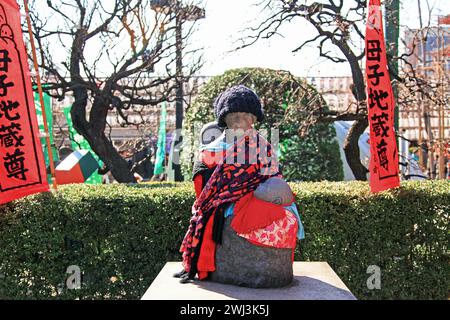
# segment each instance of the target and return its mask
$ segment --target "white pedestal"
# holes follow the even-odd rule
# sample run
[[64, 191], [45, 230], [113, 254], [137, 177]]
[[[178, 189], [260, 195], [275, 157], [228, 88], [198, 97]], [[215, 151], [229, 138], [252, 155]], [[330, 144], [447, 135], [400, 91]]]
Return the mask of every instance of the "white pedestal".
[[255, 289], [204, 281], [197, 280], [192, 283], [183, 284], [179, 283], [179, 279], [173, 277], [173, 274], [183, 269], [180, 262], [168, 262], [163, 268], [148, 289], [141, 300], [357, 300], [332, 269], [326, 262], [294, 262], [294, 280], [292, 284], [286, 287], [274, 289]]

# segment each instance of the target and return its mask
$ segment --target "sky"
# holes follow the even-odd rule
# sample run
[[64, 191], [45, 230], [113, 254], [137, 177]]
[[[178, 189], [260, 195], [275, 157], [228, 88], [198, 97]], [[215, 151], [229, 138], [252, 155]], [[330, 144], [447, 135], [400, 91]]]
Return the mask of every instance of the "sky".
[[[222, 74], [226, 69], [242, 67], [264, 67], [287, 70], [297, 76], [343, 76], [350, 75], [350, 68], [344, 63], [339, 64], [328, 62], [324, 59], [319, 59], [318, 49], [312, 45], [295, 54], [291, 53], [301, 42], [315, 35], [314, 30], [306, 21], [298, 19], [284, 26], [279, 32], [284, 36], [276, 36], [268, 40], [262, 40], [249, 47], [230, 53], [228, 52], [236, 47], [236, 41], [242, 37], [243, 30], [249, 27], [255, 27], [263, 16], [260, 7], [254, 5], [262, 0], [206, 0], [206, 18], [198, 21], [198, 32], [194, 41], [204, 45], [204, 54], [206, 63], [201, 73], [208, 76]], [[401, 0], [400, 24], [412, 28], [419, 28], [418, 9], [417, 0]], [[436, 20], [437, 14], [450, 14], [450, 0], [428, 0], [430, 6], [434, 7], [432, 22]], [[420, 0], [423, 13], [427, 11], [426, 0]], [[428, 22], [426, 18], [424, 24]]]
[[[203, 48], [203, 53], [205, 65], [196, 75], [203, 76], [212, 76], [221, 74], [229, 69], [244, 67], [262, 67], [286, 70], [297, 76], [303, 77], [322, 76], [350, 76], [350, 69], [347, 63], [333, 63], [323, 58], [319, 58], [317, 44], [312, 44], [297, 53], [291, 53], [300, 43], [315, 36], [315, 29], [302, 19], [298, 19], [283, 25], [279, 32], [282, 36], [275, 36], [267, 40], [260, 40], [249, 47], [236, 51], [231, 51], [238, 46], [238, 40], [244, 36], [246, 28], [257, 26], [267, 13], [261, 12], [262, 7], [255, 5], [264, 0], [197, 0], [205, 7], [206, 17], [198, 21], [196, 25], [197, 30], [191, 40], [190, 48]], [[413, 28], [419, 28], [417, 0], [401, 0], [400, 24]], [[427, 12], [426, 1], [434, 8], [432, 22], [437, 21], [437, 15], [450, 14], [450, 0], [419, 0], [423, 12]], [[90, 43], [87, 48], [93, 55], [91, 60], [95, 61], [95, 55], [101, 47], [102, 43]], [[55, 59], [63, 61], [65, 56], [62, 50], [54, 50], [53, 54]], [[47, 10], [44, 0], [36, 2], [39, 10]], [[351, 5], [353, 1], [345, 0], [344, 4]], [[100, 0], [105, 4], [110, 4], [109, 0]], [[128, 42], [124, 42], [124, 46], [128, 46]], [[425, 17], [424, 25], [428, 23]], [[99, 69], [104, 68], [100, 65]]]

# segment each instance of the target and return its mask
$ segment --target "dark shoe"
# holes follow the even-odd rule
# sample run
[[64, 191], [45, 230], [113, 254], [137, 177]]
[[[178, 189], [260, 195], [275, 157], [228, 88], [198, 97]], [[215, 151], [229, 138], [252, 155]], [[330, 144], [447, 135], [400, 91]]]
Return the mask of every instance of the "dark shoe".
[[193, 279], [189, 277], [188, 273], [187, 273], [180, 278], [180, 283], [184, 284], [187, 283], [192, 282]]
[[181, 271], [174, 274], [173, 273], [173, 277], [178, 278], [180, 278], [187, 274], [188, 273], [184, 270]]

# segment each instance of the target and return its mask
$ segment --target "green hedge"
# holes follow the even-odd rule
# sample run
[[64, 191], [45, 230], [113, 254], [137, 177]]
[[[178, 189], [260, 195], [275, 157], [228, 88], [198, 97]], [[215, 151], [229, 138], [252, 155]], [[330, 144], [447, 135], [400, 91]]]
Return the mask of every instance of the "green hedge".
[[[139, 299], [166, 261], [180, 260], [178, 249], [187, 227], [194, 195], [191, 184], [156, 184], [129, 186], [116, 184], [99, 186], [77, 185], [61, 187], [57, 193], [40, 194], [16, 201], [0, 209], [0, 298], [15, 299], [41, 299], [46, 298], [69, 299]], [[367, 183], [360, 182], [328, 182], [291, 184], [304, 220], [306, 239], [299, 244], [296, 260], [327, 261], [356, 296], [360, 299], [447, 299], [450, 285], [449, 250], [450, 183], [445, 181], [437, 182], [405, 182], [401, 189], [373, 195], [369, 194]], [[69, 290], [65, 287], [67, 267], [78, 265], [83, 273], [81, 290]], [[378, 265], [381, 269], [381, 290], [368, 290], [366, 283], [369, 276], [366, 272], [369, 265]]]

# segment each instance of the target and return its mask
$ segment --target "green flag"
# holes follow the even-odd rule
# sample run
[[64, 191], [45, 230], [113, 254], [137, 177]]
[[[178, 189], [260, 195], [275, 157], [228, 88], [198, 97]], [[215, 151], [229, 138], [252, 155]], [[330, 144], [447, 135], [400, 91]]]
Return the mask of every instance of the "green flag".
[[[74, 129], [72, 120], [70, 112], [72, 107], [71, 105], [64, 108], [63, 111], [67, 121], [69, 133], [70, 138], [73, 151], [74, 150], [86, 150], [90, 151], [101, 167], [104, 166], [102, 162], [96, 154], [91, 148], [87, 140]], [[85, 183], [90, 184], [102, 184], [102, 175], [95, 172], [87, 179]]]
[[[58, 153], [54, 145], [53, 130], [53, 125], [52, 110], [51, 97], [47, 94], [43, 92], [44, 108], [47, 119], [47, 124], [49, 132], [50, 138], [49, 136], [52, 151], [53, 159], [54, 161], [58, 161]], [[44, 123], [42, 109], [40, 102], [39, 94], [34, 92], [34, 97], [36, 112], [38, 123], [38, 127], [41, 134], [45, 134]], [[49, 157], [47, 149], [47, 143], [45, 137], [41, 137], [41, 144], [43, 148], [43, 151], [46, 167], [49, 167]], [[51, 181], [51, 174], [49, 174], [48, 180]]]
[[166, 128], [166, 103], [163, 103], [161, 109], [161, 113], [159, 129], [158, 135], [157, 148], [155, 163], [154, 170], [154, 175], [160, 174], [164, 173], [165, 162]]

